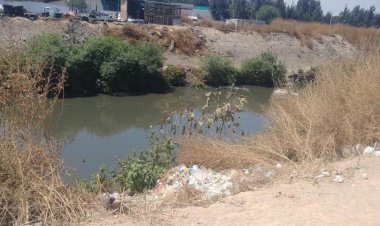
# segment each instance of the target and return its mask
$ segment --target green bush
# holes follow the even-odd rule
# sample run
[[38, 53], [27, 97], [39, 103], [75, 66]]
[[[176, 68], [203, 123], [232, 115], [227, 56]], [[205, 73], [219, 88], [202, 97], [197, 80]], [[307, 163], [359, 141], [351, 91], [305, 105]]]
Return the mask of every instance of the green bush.
[[136, 153], [124, 160], [119, 160], [117, 169], [114, 173], [114, 180], [118, 186], [119, 186], [124, 190], [129, 190], [133, 192], [142, 192], [155, 186], [157, 181], [162, 174], [170, 167], [174, 160], [174, 148], [172, 139], [165, 136], [155, 136], [153, 133], [150, 139], [150, 149], [142, 152]]
[[285, 81], [286, 69], [284, 64], [278, 60], [276, 56], [271, 53], [267, 52], [262, 54], [256, 58], [245, 60], [242, 64], [241, 71], [237, 79], [237, 84], [242, 85], [254, 85], [272, 87], [276, 84], [279, 84]]
[[280, 16], [280, 14], [277, 8], [274, 7], [269, 5], [263, 5], [259, 10], [256, 15], [256, 16], [258, 20], [262, 20], [264, 21], [268, 24], [272, 22], [272, 20]]
[[67, 66], [66, 64], [69, 56], [75, 50], [74, 46], [69, 43], [65, 42], [62, 36], [55, 34], [46, 34], [37, 36], [28, 41], [27, 46], [25, 51], [21, 53], [21, 57], [24, 62], [29, 61], [32, 66], [32, 70], [39, 70], [43, 65], [43, 68], [49, 69], [49, 71], [52, 66], [53, 74], [62, 75], [62, 69]]
[[173, 65], [168, 65], [163, 71], [163, 75], [165, 79], [169, 82], [170, 85], [175, 86], [184, 86], [186, 83], [186, 74], [183, 68]]
[[112, 38], [92, 38], [87, 41], [81, 46], [76, 54], [69, 58], [68, 63], [68, 92], [77, 93], [93, 93], [104, 92], [103, 86], [105, 86], [104, 82], [101, 78], [101, 68], [104, 62], [108, 61], [112, 56], [121, 54], [128, 51], [128, 45], [122, 42]]
[[220, 56], [214, 55], [215, 56], [210, 56], [206, 58], [203, 65], [202, 64], [202, 69], [205, 73], [204, 78], [206, 84], [212, 86], [219, 86], [230, 85], [234, 83], [235, 81], [235, 76], [237, 75], [237, 71], [234, 67], [231, 61], [231, 60], [228, 59]]
[[161, 74], [162, 60], [161, 52], [159, 50], [156, 46], [149, 44], [145, 44], [137, 46], [130, 46], [128, 50], [120, 53], [114, 54], [105, 62], [102, 64], [100, 72], [101, 74], [101, 79], [103, 86], [103, 92], [123, 92], [132, 93], [161, 92], [167, 90], [169, 86], [167, 82]]
[[26, 51], [22, 55], [25, 60], [30, 60], [37, 70], [41, 64], [52, 64], [46, 66], [51, 66], [59, 76], [65, 67], [67, 70], [66, 93], [75, 95], [82, 94], [112, 93], [117, 92], [136, 93], [159, 92], [166, 91], [169, 87], [168, 83], [163, 77], [161, 72], [162, 64], [162, 52], [157, 46], [152, 44], [130, 45], [124, 42], [110, 37], [102, 38], [92, 38], [82, 44], [75, 44], [65, 40], [59, 35], [48, 34], [35, 37], [28, 43]]

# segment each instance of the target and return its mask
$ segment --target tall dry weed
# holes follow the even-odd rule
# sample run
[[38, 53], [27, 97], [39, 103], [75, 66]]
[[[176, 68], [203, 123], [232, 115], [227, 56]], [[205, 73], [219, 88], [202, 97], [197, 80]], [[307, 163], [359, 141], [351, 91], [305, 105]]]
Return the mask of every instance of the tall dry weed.
[[0, 60], [0, 166], [0, 225], [18, 225], [40, 223], [45, 225], [60, 224], [77, 221], [86, 217], [88, 207], [86, 203], [88, 195], [76, 189], [65, 185], [62, 179], [64, 167], [60, 157], [60, 143], [50, 137], [48, 127], [48, 120], [58, 96], [63, 90], [64, 75], [53, 78], [51, 73], [45, 74], [50, 69], [45, 65], [37, 69], [29, 67], [27, 61], [22, 62], [17, 58], [17, 49], [6, 49]]
[[344, 24], [324, 24], [316, 22], [303, 22], [292, 20], [276, 19], [267, 25], [260, 25], [242, 24], [237, 26], [233, 25], [227, 25], [215, 22], [203, 24], [204, 23], [197, 23], [197, 25], [207, 27], [213, 27], [223, 31], [232, 31], [234, 30], [248, 32], [257, 32], [263, 35], [273, 33], [285, 33], [300, 40], [302, 45], [312, 49], [313, 47], [311, 39], [314, 39], [319, 42], [323, 42], [322, 36], [332, 36], [339, 35], [341, 36], [350, 43], [356, 46], [363, 46], [363, 43], [371, 43], [374, 45], [380, 43], [380, 30], [376, 28], [355, 27]]
[[380, 139], [380, 96], [378, 92], [380, 88], [380, 52], [378, 48], [370, 52], [360, 52], [352, 59], [339, 61], [323, 67], [320, 70], [315, 83], [310, 84], [299, 92], [299, 96], [288, 96], [284, 98], [273, 98], [268, 111], [272, 125], [262, 134], [252, 141], [252, 146], [257, 146], [256, 151], [260, 150], [287, 158], [294, 161], [312, 161], [316, 159], [334, 160], [342, 156], [342, 152], [345, 146], [352, 146], [356, 144], [372, 144]]
[[370, 52], [366, 51], [369, 47], [365, 47], [351, 59], [342, 59], [320, 68], [316, 81], [299, 90], [298, 96], [290, 95], [272, 99], [267, 110], [269, 124], [263, 132], [251, 138], [245, 138], [241, 144], [233, 144], [206, 138], [192, 138], [182, 141], [181, 148], [180, 160], [187, 163], [205, 165], [210, 167], [225, 168], [235, 168], [246, 167], [246, 164], [267, 163], [272, 165], [276, 162], [283, 161], [295, 163], [306, 162], [325, 162], [337, 160], [343, 156], [345, 147], [351, 147], [357, 144], [368, 145], [380, 140], [380, 51], [378, 47]]

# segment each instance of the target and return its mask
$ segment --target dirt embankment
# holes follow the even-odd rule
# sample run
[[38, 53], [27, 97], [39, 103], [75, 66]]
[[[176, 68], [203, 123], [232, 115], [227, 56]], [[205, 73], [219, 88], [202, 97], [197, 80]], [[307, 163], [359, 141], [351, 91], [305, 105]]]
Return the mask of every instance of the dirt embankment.
[[[170, 38], [175, 36], [182, 41], [186, 36], [178, 36], [182, 31], [190, 29], [190, 26], [176, 26], [144, 25], [139, 27], [145, 38], [158, 43], [166, 49], [164, 56], [166, 59], [165, 64], [172, 64], [186, 66], [197, 66], [202, 62], [202, 58], [206, 55], [213, 54], [218, 54], [231, 58], [237, 67], [239, 66], [242, 60], [256, 56], [265, 51], [270, 51], [278, 55], [281, 60], [288, 66], [289, 71], [295, 71], [300, 68], [305, 69], [328, 62], [335, 58], [351, 56], [354, 50], [353, 46], [338, 35], [330, 36], [322, 36], [317, 39], [310, 38], [306, 43], [302, 40], [284, 33], [261, 34], [254, 32], [224, 32], [214, 28], [202, 27], [192, 27], [190, 35], [194, 35], [194, 40], [202, 39], [205, 43], [202, 50], [193, 54], [185, 54], [180, 51], [175, 50], [176, 43], [172, 43]], [[11, 36], [17, 40], [25, 41], [35, 35], [49, 32], [64, 33], [71, 29], [76, 29], [79, 36], [83, 39], [90, 37], [104, 35], [104, 29], [108, 27], [118, 27], [122, 30], [122, 25], [106, 25], [102, 23], [93, 24], [82, 22], [78, 25], [72, 26], [68, 20], [60, 20], [56, 21], [46, 20], [41, 20], [33, 21], [23, 18], [9, 18], [0, 22], [0, 40], [6, 40]], [[162, 41], [166, 38], [170, 39], [164, 41]], [[166, 32], [168, 36], [164, 37]]]

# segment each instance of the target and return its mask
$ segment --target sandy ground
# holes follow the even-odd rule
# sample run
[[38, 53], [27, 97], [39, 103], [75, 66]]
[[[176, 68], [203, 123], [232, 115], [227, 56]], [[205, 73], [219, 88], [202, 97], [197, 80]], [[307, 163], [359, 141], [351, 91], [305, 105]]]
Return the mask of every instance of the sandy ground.
[[[253, 32], [234, 32], [226, 33], [213, 28], [198, 27], [194, 27], [206, 40], [206, 52], [212, 54], [219, 54], [230, 58], [236, 66], [240, 66], [241, 61], [248, 58], [254, 57], [266, 51], [270, 51], [276, 54], [287, 66], [289, 71], [296, 71], [300, 68], [305, 69], [328, 62], [335, 58], [342, 57], [348, 57], [353, 54], [354, 48], [340, 36], [324, 36], [319, 40], [311, 40], [313, 44], [313, 48], [311, 49], [302, 45], [299, 39], [285, 34], [277, 34], [263, 35]], [[7, 40], [11, 33], [14, 39], [24, 42], [35, 35], [49, 32], [62, 33], [68, 26], [68, 20], [50, 21], [52, 20], [42, 20], [32, 21], [25, 18], [10, 18], [0, 21], [0, 40]], [[188, 56], [166, 51], [164, 54], [165, 59], [165, 64], [171, 64], [187, 66], [199, 66], [203, 60], [203, 56]], [[80, 25], [80, 36], [86, 38], [101, 35], [103, 23], [93, 24], [82, 22]], [[172, 30], [184, 29], [184, 27], [178, 26], [170, 26]], [[163, 28], [159, 25], [148, 25], [159, 30]]]
[[[237, 225], [241, 226], [246, 225], [361, 225], [380, 225], [380, 157], [367, 157], [358, 162], [358, 158], [343, 161], [336, 164], [331, 168], [345, 176], [345, 183], [337, 183], [332, 181], [333, 177], [327, 177], [319, 180], [300, 178], [290, 183], [285, 180], [275, 182], [269, 187], [256, 191], [246, 192], [223, 199], [207, 208], [201, 207], [190, 207], [174, 210], [172, 217], [167, 217], [167, 221], [163, 221], [161, 225]], [[115, 216], [89, 225], [150, 225], [145, 222], [132, 222], [128, 216]], [[368, 179], [361, 178], [363, 173], [368, 174]]]
[[[262, 53], [268, 51], [275, 53], [286, 65], [289, 71], [296, 71], [299, 69], [308, 69], [313, 66], [317, 66], [330, 61], [336, 58], [343, 57], [348, 57], [353, 54], [354, 48], [340, 36], [324, 36], [319, 40], [310, 39], [314, 48], [311, 49], [302, 45], [299, 39], [285, 34], [276, 34], [263, 35], [253, 32], [233, 32], [227, 33], [211, 28], [203, 28], [199, 27], [197, 28], [206, 38], [206, 45], [209, 51], [213, 54], [218, 54], [228, 57], [233, 61], [235, 65], [239, 67], [242, 61], [248, 58], [256, 57]], [[202, 61], [202, 57], [190, 57], [166, 52], [165, 56], [170, 64], [189, 65], [198, 66]]]

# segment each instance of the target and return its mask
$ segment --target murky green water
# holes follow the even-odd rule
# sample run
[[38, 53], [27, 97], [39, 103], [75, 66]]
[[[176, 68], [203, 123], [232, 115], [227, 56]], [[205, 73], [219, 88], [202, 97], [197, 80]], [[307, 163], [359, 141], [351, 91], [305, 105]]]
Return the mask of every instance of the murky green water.
[[[87, 177], [96, 171], [102, 163], [108, 167], [114, 166], [118, 157], [123, 157], [134, 151], [147, 147], [147, 136], [149, 132], [150, 126], [157, 127], [161, 125], [161, 119], [166, 117], [166, 115], [176, 110], [180, 110], [188, 106], [199, 109], [206, 103], [205, 91], [186, 87], [182, 88], [176, 88], [173, 92], [166, 94], [152, 94], [141, 96], [135, 96], [117, 97], [102, 95], [94, 97], [90, 97], [66, 99], [56, 107], [56, 119], [53, 124], [52, 131], [53, 136], [64, 139], [64, 148], [62, 156], [65, 162], [66, 166], [76, 169], [80, 176]], [[247, 97], [248, 104], [245, 107], [245, 112], [240, 113], [241, 119], [241, 124], [240, 128], [249, 133], [253, 134], [262, 129], [264, 122], [262, 107], [267, 103], [273, 89], [259, 87], [247, 87], [251, 92], [240, 92]]]

